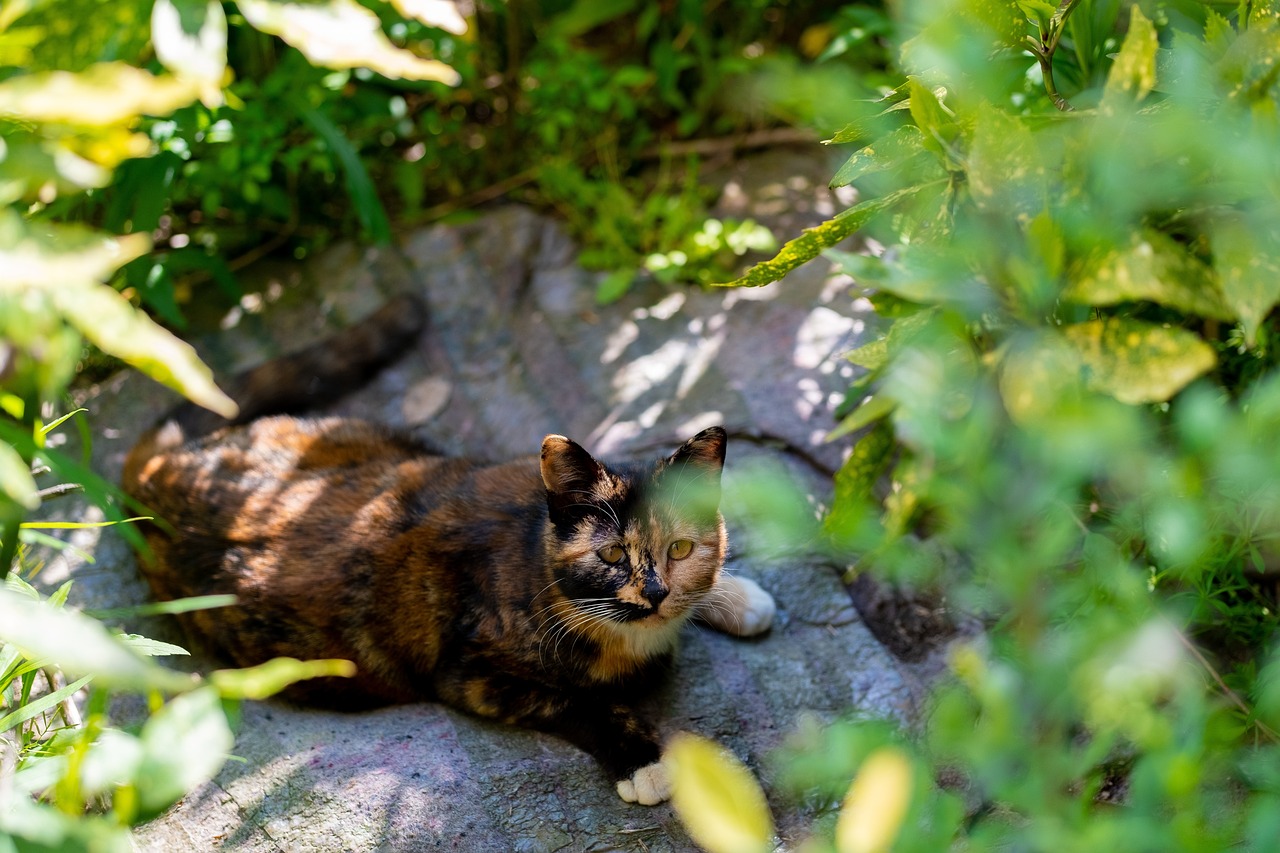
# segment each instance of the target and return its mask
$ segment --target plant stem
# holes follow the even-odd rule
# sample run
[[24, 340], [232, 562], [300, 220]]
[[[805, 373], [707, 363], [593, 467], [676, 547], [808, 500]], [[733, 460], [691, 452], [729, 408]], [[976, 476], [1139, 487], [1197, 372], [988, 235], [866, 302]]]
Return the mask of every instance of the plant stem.
[[1058, 46], [1068, 18], [1079, 4], [1081, 0], [1062, 0], [1046, 25], [1041, 27], [1039, 39], [1028, 37], [1032, 51], [1040, 65], [1046, 92], [1060, 111], [1068, 112], [1074, 109], [1068, 101], [1057, 90], [1053, 74], [1052, 58]]

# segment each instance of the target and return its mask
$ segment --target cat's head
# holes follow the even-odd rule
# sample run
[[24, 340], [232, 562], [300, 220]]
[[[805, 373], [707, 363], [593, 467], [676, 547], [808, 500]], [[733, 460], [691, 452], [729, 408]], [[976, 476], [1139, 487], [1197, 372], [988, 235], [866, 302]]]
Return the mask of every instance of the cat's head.
[[650, 464], [605, 466], [579, 445], [560, 435], [547, 436], [542, 444], [541, 467], [554, 539], [556, 584], [578, 613], [595, 625], [626, 634], [668, 629], [684, 620], [715, 583], [724, 560], [726, 544], [723, 521], [718, 510], [727, 435], [722, 427], [711, 427], [688, 440], [670, 456]]

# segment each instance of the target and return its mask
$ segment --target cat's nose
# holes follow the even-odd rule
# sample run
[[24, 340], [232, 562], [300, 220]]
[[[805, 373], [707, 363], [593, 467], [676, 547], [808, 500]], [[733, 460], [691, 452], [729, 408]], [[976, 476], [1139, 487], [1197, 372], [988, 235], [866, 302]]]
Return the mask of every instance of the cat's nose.
[[656, 610], [669, 593], [669, 588], [656, 578], [650, 578], [646, 582], [642, 590], [642, 594], [646, 600], [648, 600], [654, 609]]

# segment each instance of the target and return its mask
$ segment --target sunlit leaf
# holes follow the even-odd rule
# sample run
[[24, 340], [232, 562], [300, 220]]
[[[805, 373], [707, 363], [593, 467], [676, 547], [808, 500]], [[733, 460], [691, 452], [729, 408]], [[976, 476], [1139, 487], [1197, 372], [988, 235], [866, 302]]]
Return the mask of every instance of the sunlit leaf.
[[0, 210], [0, 291], [20, 286], [56, 289], [66, 284], [106, 280], [117, 268], [142, 255], [150, 248], [150, 237], [145, 234], [133, 234], [120, 237], [113, 237], [79, 226], [26, 221], [12, 209]]
[[897, 747], [883, 747], [870, 754], [863, 763], [846, 796], [837, 821], [835, 841], [838, 853], [887, 853], [899, 834], [911, 800], [913, 785], [913, 768], [910, 758]]
[[226, 73], [227, 59], [227, 21], [221, 5], [217, 0], [156, 0], [152, 10], [151, 28], [153, 45], [158, 59], [172, 74], [198, 82], [202, 99], [210, 107], [221, 105], [220, 88]]
[[887, 338], [882, 338], [857, 348], [845, 354], [845, 358], [849, 361], [870, 370], [878, 370], [888, 362], [889, 354], [887, 343]]
[[214, 671], [210, 676], [210, 681], [224, 698], [264, 700], [296, 682], [317, 677], [353, 677], [356, 673], [356, 667], [351, 661], [334, 659], [301, 661], [291, 658], [276, 658], [252, 668]]
[[21, 525], [25, 528], [44, 529], [78, 529], [110, 527], [120, 524], [153, 519], [148, 516], [97, 522], [46, 521], [25, 522]]
[[831, 247], [865, 226], [872, 218], [919, 191], [924, 185], [904, 189], [879, 198], [868, 200], [846, 210], [821, 225], [804, 230], [800, 236], [786, 243], [774, 258], [751, 267], [741, 278], [718, 286], [733, 287], [760, 287], [781, 279], [786, 273], [818, 255], [823, 249]]
[[237, 409], [236, 404], [214, 385], [211, 370], [201, 361], [192, 347], [157, 324], [111, 288], [102, 285], [77, 288], [62, 288], [54, 291], [54, 300], [62, 314], [88, 339], [105, 352], [120, 358], [154, 379], [178, 391], [196, 403], [226, 417], [233, 417]]
[[185, 656], [191, 654], [185, 649], [176, 645], [134, 634], [117, 634], [118, 639], [133, 651], [148, 657], [181, 655]]
[[888, 420], [883, 419], [876, 422], [857, 442], [835, 477], [835, 500], [831, 511], [824, 521], [824, 527], [830, 533], [838, 535], [853, 529], [855, 518], [861, 507], [869, 505], [874, 498], [874, 487], [890, 461], [894, 448], [894, 433], [892, 425]]
[[466, 33], [468, 28], [465, 20], [459, 9], [459, 4], [454, 0], [391, 0], [394, 7], [404, 16], [458, 35]]
[[143, 749], [143, 758], [138, 767], [136, 784], [141, 810], [144, 816], [157, 814], [174, 803], [189, 791], [212, 778], [222, 766], [235, 742], [218, 691], [212, 687], [203, 687], [172, 699], [149, 719], [142, 730], [140, 738]]
[[1217, 361], [1213, 349], [1198, 336], [1182, 329], [1156, 325], [1125, 318], [1107, 318], [1066, 326], [1061, 330], [1067, 341], [1075, 350], [1086, 370], [1086, 382], [1089, 388], [1111, 395], [1121, 402], [1137, 404], [1167, 400], [1193, 380], [1211, 369]]
[[0, 113], [31, 121], [103, 126], [126, 123], [141, 115], [164, 116], [191, 102], [199, 92], [198, 82], [189, 79], [153, 75], [149, 72], [121, 62], [97, 63], [83, 72], [50, 71], [22, 75], [0, 82]]
[[1185, 246], [1158, 232], [1149, 231], [1133, 235], [1132, 245], [1087, 262], [1072, 274], [1072, 280], [1062, 293], [1064, 299], [1089, 305], [1102, 306], [1131, 301], [1150, 301], [1180, 310], [1190, 315], [1201, 315], [1229, 321], [1235, 316], [1226, 302], [1211, 269], [1192, 255]]
[[1131, 13], [1128, 31], [1120, 50], [1108, 74], [1102, 98], [1103, 111], [1114, 109], [1120, 102], [1140, 100], [1153, 89], [1156, 83], [1156, 59], [1159, 46], [1155, 25], [1142, 13], [1139, 4], [1131, 6]]
[[71, 676], [91, 676], [100, 684], [131, 689], [177, 691], [189, 689], [194, 684], [190, 676], [166, 670], [131, 652], [100, 623], [76, 612], [52, 607], [43, 602], [33, 601], [8, 589], [0, 589], [0, 639], [21, 648], [30, 658], [52, 661]]
[[713, 742], [691, 734], [681, 733], [672, 738], [664, 754], [672, 769], [672, 804], [695, 842], [710, 853], [749, 853], [772, 850], [773, 823], [769, 809], [759, 785], [749, 771], [734, 757]]
[[237, 5], [252, 26], [262, 31], [279, 36], [317, 64], [338, 69], [365, 67], [392, 79], [432, 80], [455, 86], [461, 79], [454, 69], [442, 62], [424, 59], [394, 46], [382, 31], [377, 14], [351, 0], [237, 0]]

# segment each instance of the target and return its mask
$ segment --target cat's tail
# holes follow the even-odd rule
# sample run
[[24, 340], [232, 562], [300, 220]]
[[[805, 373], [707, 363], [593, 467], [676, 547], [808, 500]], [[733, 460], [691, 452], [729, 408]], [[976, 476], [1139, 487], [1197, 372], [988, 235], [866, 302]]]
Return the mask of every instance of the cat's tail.
[[228, 419], [188, 402], [177, 407], [161, 419], [152, 434], [166, 446], [183, 443], [229, 425], [245, 423], [261, 416], [302, 412], [337, 399], [357, 387], [400, 354], [418, 335], [426, 323], [428, 309], [420, 298], [406, 293], [393, 298], [367, 318], [331, 336], [297, 352], [274, 359], [221, 382], [222, 389], [238, 404], [239, 412], [234, 418]]

